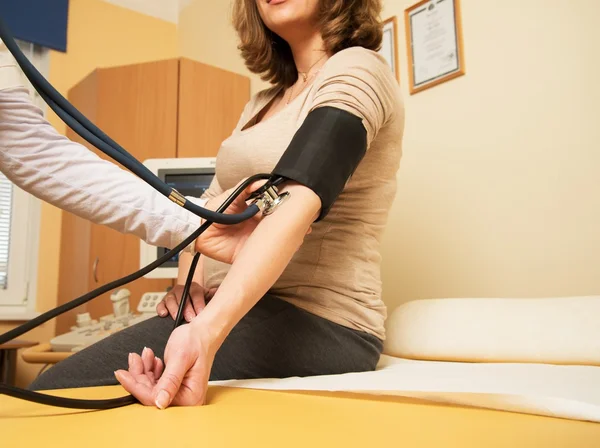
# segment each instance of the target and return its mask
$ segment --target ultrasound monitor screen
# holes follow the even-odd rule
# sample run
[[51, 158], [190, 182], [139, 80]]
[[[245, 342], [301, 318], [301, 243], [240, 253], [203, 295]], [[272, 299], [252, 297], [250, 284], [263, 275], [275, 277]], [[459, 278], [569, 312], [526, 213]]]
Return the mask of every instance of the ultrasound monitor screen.
[[[214, 177], [214, 173], [196, 173], [184, 172], [190, 170], [174, 170], [170, 173], [164, 173], [164, 180], [165, 183], [179, 192], [184, 196], [188, 196], [196, 198], [200, 198], [209, 187]], [[177, 255], [162, 265], [162, 267], [178, 267], [179, 256]], [[169, 251], [165, 248], [157, 248], [157, 254], [159, 258]], [[162, 173], [158, 172], [160, 178]]]
[[176, 174], [165, 174], [164, 179], [166, 184], [180, 192], [184, 196], [190, 196], [198, 198], [208, 189], [214, 176], [213, 174], [178, 173]]

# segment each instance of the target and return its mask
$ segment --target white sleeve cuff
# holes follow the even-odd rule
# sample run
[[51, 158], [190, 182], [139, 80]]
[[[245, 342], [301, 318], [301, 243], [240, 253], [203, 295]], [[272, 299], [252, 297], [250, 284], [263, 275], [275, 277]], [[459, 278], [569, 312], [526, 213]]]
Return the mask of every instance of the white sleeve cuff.
[[24, 87], [24, 84], [20, 69], [17, 64], [12, 55], [8, 50], [4, 43], [0, 39], [0, 90], [4, 90], [13, 88]]

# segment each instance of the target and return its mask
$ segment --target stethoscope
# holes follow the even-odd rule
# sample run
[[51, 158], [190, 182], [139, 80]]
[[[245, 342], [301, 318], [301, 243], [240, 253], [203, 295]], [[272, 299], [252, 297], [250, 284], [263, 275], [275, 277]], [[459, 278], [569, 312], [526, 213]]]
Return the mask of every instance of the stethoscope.
[[[80, 306], [105, 293], [139, 279], [171, 259], [193, 242], [213, 223], [231, 225], [239, 223], [251, 218], [261, 211], [263, 215], [268, 215], [288, 197], [287, 193], [279, 194], [277, 187], [286, 179], [270, 174], [256, 174], [243, 181], [215, 212], [192, 203], [177, 191], [163, 182], [146, 167], [84, 116], [57, 91], [30, 62], [17, 45], [3, 20], [0, 17], [0, 37], [32, 85], [53, 111], [72, 129], [91, 144], [132, 172], [173, 202], [205, 220], [199, 228], [181, 243], [147, 266], [132, 274], [104, 285], [84, 295], [51, 310], [10, 331], [0, 335], [0, 344], [5, 343], [68, 311]], [[113, 399], [91, 400], [64, 398], [35, 392], [0, 383], [0, 394], [46, 405], [77, 409], [109, 409], [137, 403], [136, 398], [130, 395]], [[251, 194], [248, 200], [254, 201], [241, 214], [224, 214], [224, 212], [239, 195], [250, 185], [257, 180], [266, 180], [265, 184]], [[196, 252], [189, 269], [173, 330], [183, 323], [183, 310], [189, 297], [189, 291], [200, 254]]]

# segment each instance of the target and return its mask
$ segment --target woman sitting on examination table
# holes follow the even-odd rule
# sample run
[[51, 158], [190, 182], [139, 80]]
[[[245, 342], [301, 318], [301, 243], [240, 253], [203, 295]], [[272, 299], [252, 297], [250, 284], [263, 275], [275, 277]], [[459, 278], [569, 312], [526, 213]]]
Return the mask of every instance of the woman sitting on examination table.
[[[143, 404], [159, 406], [204, 404], [209, 380], [322, 375], [374, 370], [382, 352], [386, 309], [381, 297], [380, 262], [380, 241], [396, 191], [396, 176], [399, 166], [404, 125], [404, 112], [398, 84], [386, 61], [377, 52], [382, 39], [381, 0], [235, 0], [233, 17], [246, 67], [272, 83], [271, 87], [254, 95], [244, 109], [232, 135], [224, 141], [218, 153], [216, 177], [202, 199], [213, 211], [242, 179], [260, 172], [271, 172], [310, 110], [325, 106], [340, 108], [360, 118], [367, 132], [367, 152], [325, 219], [315, 222], [321, 207], [319, 196], [299, 183], [285, 186], [292, 196], [274, 213], [236, 231], [219, 226], [195, 247], [203, 253], [195, 275], [191, 303], [184, 312], [188, 323], [171, 332], [182, 287], [177, 285], [158, 307], [158, 316], [119, 332], [79, 352], [45, 372], [30, 387], [37, 390], [120, 384]], [[80, 170], [66, 181], [78, 186], [88, 219], [114, 225], [157, 244], [172, 247], [195, 229], [196, 223], [185, 210], [175, 210], [156, 194], [139, 185], [135, 191], [128, 191], [134, 177], [102, 163], [110, 186], [101, 188], [115, 204], [132, 204], [127, 211], [104, 210], [97, 201], [98, 178], [79, 179]], [[93, 155], [80, 151], [75, 155], [60, 145], [76, 145], [55, 134], [27, 101], [22, 89], [1, 91], [2, 112], [0, 135], [6, 134], [21, 145], [43, 145], [54, 172], [94, 163]], [[178, 283], [183, 285], [192, 254], [182, 254]], [[141, 222], [154, 219], [152, 228]], [[162, 222], [167, 213], [175, 216]]]

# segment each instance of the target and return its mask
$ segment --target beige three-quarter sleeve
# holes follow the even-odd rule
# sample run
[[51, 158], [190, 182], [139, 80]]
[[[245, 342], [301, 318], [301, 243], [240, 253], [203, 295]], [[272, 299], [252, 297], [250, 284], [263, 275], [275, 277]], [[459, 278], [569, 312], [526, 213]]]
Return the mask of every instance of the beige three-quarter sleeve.
[[367, 141], [369, 146], [381, 128], [389, 119], [393, 111], [394, 98], [397, 90], [397, 82], [386, 61], [378, 53], [359, 47], [353, 47], [341, 51], [330, 58], [316, 81], [316, 91], [311, 109], [326, 106], [339, 108], [355, 115], [362, 119], [367, 132]]

